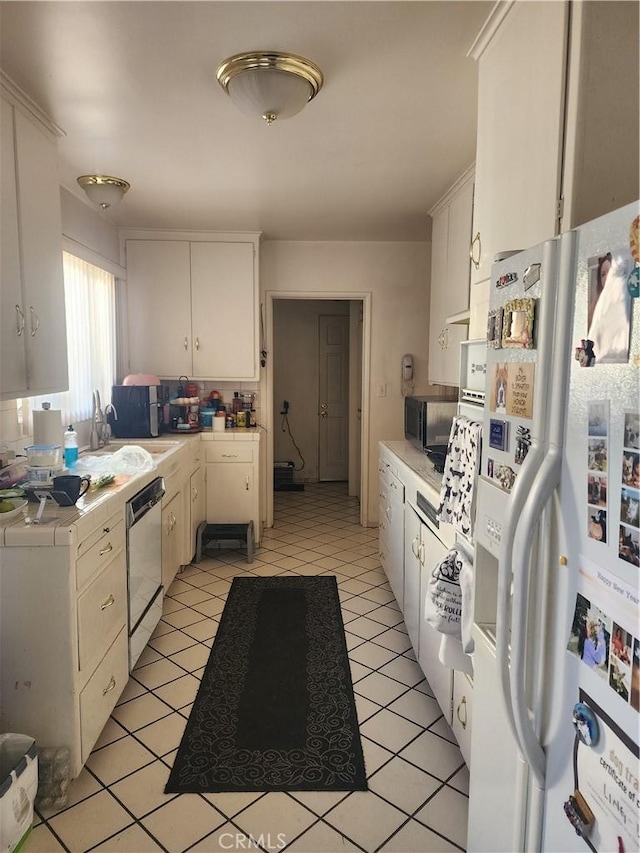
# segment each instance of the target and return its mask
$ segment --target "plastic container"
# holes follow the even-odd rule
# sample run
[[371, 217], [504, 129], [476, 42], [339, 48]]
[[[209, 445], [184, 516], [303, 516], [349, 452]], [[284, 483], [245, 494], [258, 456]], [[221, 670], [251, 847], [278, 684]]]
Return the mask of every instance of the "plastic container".
[[73, 429], [73, 425], [69, 424], [68, 428], [64, 434], [64, 462], [66, 467], [70, 469], [74, 468], [78, 459], [79, 447], [77, 432]]
[[33, 825], [34, 803], [38, 786], [38, 758], [34, 739], [27, 735], [7, 733], [0, 735], [0, 851], [17, 851], [24, 843]]
[[61, 461], [61, 445], [32, 445], [25, 448], [27, 456], [27, 464], [30, 466], [45, 467], [55, 467], [60, 465]]
[[200, 408], [199, 413], [200, 425], [205, 429], [212, 429], [213, 423], [213, 419], [215, 415], [215, 410], [211, 408]]

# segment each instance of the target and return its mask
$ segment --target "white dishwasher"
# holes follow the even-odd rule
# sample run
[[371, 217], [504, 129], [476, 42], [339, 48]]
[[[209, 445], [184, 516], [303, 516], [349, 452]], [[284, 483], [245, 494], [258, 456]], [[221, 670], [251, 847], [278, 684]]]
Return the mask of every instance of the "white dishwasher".
[[163, 478], [156, 478], [126, 503], [126, 525], [129, 632], [129, 671], [133, 668], [160, 619], [162, 611], [162, 553], [161, 500], [165, 492]]

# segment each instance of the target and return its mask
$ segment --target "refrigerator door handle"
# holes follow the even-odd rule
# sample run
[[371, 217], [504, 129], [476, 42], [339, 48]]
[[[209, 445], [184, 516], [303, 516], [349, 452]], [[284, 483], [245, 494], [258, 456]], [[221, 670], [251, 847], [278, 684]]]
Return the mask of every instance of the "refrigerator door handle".
[[531, 579], [531, 557], [534, 537], [543, 512], [559, 482], [561, 463], [558, 447], [548, 447], [530, 490], [526, 504], [521, 515], [513, 546], [513, 581], [511, 618], [514, 625], [525, 626], [525, 630], [514, 630], [511, 635], [510, 676], [510, 692], [515, 724], [521, 750], [540, 788], [545, 787], [546, 757], [534, 727], [526, 700], [525, 676], [526, 666], [526, 644], [529, 594]]
[[510, 666], [510, 646], [512, 642], [512, 633], [513, 615], [511, 611], [514, 542], [520, 518], [539, 469], [544, 459], [545, 453], [544, 447], [534, 438], [514, 485], [510, 498], [510, 510], [503, 530], [501, 542], [502, 555], [498, 562], [496, 633], [496, 659], [503, 700], [512, 734], [522, 752], [524, 752], [516, 725], [512, 701]]

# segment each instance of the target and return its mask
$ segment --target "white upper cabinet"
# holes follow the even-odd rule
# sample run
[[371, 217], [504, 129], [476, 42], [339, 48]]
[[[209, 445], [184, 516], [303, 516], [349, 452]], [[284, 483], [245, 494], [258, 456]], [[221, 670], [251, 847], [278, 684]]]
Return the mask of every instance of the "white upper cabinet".
[[56, 147], [54, 135], [32, 115], [24, 113], [16, 99], [3, 91], [0, 126], [1, 168], [1, 227], [0, 354], [1, 363], [0, 400], [66, 390], [68, 386], [66, 327], [62, 262], [62, 235]]
[[639, 171], [638, 144], [638, 4], [625, 2], [500, 2], [496, 4], [468, 54], [478, 61], [478, 113], [471, 283], [487, 282], [497, 252], [525, 249], [637, 199]]
[[558, 231], [558, 204], [560, 185], [568, 15], [568, 2], [518, 3], [497, 5], [471, 50], [471, 55], [478, 60], [478, 113], [471, 283], [488, 279], [495, 253], [527, 248], [553, 236]]
[[429, 340], [429, 382], [446, 385], [457, 385], [459, 380], [459, 343], [467, 338], [467, 326], [459, 320], [468, 320], [470, 269], [469, 247], [471, 231], [474, 185], [474, 173], [471, 167], [460, 178], [430, 212], [432, 219], [432, 247]]
[[193, 378], [217, 380], [256, 380], [259, 375], [257, 236], [248, 234], [246, 239], [216, 239], [212, 234], [210, 239], [126, 239], [126, 251], [130, 372], [152, 373], [164, 377], [186, 375]]

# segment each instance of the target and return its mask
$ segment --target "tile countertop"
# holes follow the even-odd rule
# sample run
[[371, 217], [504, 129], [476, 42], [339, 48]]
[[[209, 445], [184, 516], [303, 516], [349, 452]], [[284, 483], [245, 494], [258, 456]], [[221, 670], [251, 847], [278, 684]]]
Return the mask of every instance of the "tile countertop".
[[[0, 521], [0, 546], [36, 546], [69, 545], [79, 542], [100, 525], [125, 508], [123, 504], [156, 477], [165, 476], [187, 461], [191, 453], [195, 451], [194, 442], [199, 446], [201, 441], [233, 440], [238, 441], [256, 441], [260, 439], [259, 429], [242, 429], [236, 428], [218, 432], [207, 430], [190, 435], [164, 434], [152, 439], [113, 439], [108, 446], [98, 451], [87, 450], [81, 454], [73, 473], [81, 474], [90, 473], [83, 466], [83, 458], [115, 452], [124, 446], [133, 445], [149, 449], [155, 466], [153, 470], [134, 475], [118, 475], [114, 483], [99, 490], [87, 492], [73, 507], [63, 508], [50, 502], [45, 508], [39, 525], [26, 525], [23, 514], [4, 524]], [[33, 518], [39, 507], [39, 503], [29, 502], [26, 508], [28, 517]], [[94, 472], [94, 478], [100, 475]]]
[[399, 441], [385, 441], [381, 443], [392, 452], [420, 478], [427, 484], [431, 491], [430, 500], [434, 502], [439, 499], [443, 474], [436, 472], [433, 464], [427, 455], [419, 450], [409, 442], [405, 440]]

